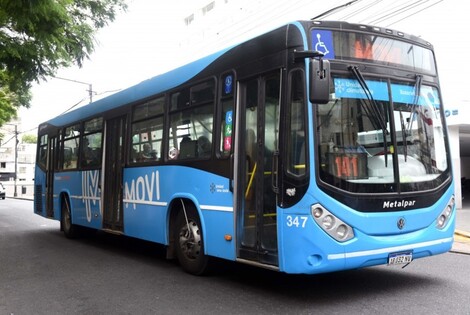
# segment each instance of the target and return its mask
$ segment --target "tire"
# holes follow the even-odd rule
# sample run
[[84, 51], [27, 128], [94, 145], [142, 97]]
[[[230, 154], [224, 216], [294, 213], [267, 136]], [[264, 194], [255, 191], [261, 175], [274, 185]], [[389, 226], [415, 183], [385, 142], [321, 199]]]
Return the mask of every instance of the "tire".
[[175, 239], [175, 250], [177, 258], [183, 270], [194, 275], [202, 275], [207, 272], [208, 267], [209, 257], [204, 254], [204, 245], [201, 225], [199, 217], [195, 209], [187, 207], [186, 206], [187, 222], [186, 221], [185, 213], [183, 209], [178, 213], [176, 220], [174, 239]]
[[61, 208], [61, 228], [63, 231], [65, 236], [70, 239], [76, 238], [78, 235], [78, 227], [73, 224], [72, 225], [71, 213], [69, 204], [70, 204], [68, 199], [64, 198]]

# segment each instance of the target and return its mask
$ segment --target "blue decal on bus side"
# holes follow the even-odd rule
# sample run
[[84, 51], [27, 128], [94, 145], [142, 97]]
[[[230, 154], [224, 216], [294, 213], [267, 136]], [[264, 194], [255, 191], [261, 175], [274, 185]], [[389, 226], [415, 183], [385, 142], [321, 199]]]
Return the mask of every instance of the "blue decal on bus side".
[[[415, 97], [415, 88], [414, 86], [399, 84], [391, 84], [392, 95], [394, 102], [398, 103], [413, 104]], [[438, 95], [437, 89], [429, 86], [422, 86], [420, 92], [420, 96], [417, 105], [427, 105], [432, 106], [436, 108], [440, 108], [440, 99]]]
[[[357, 99], [366, 99], [367, 97], [364, 90], [356, 79], [335, 78], [334, 81], [335, 89], [335, 93], [336, 97], [352, 98]], [[366, 80], [367, 85], [372, 95], [375, 100], [386, 101], [390, 100], [389, 99], [387, 82]]]

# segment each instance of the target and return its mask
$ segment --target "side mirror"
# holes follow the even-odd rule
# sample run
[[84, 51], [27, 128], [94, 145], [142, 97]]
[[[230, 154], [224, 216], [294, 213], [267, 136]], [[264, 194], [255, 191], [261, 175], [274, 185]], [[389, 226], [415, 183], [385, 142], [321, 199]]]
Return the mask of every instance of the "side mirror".
[[323, 60], [322, 58], [316, 59], [315, 58], [310, 60], [310, 93], [309, 98], [312, 103], [321, 104], [325, 104], [329, 102], [330, 86], [330, 64], [328, 60]]

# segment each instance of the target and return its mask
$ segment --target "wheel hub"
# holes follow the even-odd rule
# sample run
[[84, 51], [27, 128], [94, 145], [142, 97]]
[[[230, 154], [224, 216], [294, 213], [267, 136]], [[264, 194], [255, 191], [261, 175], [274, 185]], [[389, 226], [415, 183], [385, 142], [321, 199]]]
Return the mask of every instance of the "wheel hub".
[[190, 221], [182, 227], [179, 234], [179, 238], [180, 246], [184, 253], [187, 258], [191, 259], [195, 259], [199, 256], [201, 248], [201, 240], [200, 231], [198, 226], [195, 221]]

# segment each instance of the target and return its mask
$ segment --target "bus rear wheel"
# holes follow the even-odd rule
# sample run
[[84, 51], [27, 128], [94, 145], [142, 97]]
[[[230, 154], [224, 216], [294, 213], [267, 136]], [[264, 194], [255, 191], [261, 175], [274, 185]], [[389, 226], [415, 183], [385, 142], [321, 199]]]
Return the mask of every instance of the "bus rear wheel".
[[187, 210], [183, 209], [177, 214], [175, 233], [175, 249], [176, 255], [181, 266], [188, 273], [196, 275], [201, 275], [206, 272], [208, 265], [209, 257], [204, 254], [204, 245], [201, 225], [199, 217], [194, 209], [189, 209]]
[[65, 198], [62, 203], [61, 210], [61, 229], [63, 230], [64, 234], [67, 238], [73, 238], [77, 237], [78, 233], [77, 228], [78, 230], [78, 227], [72, 224], [71, 214], [70, 203], [69, 205], [69, 200]]

